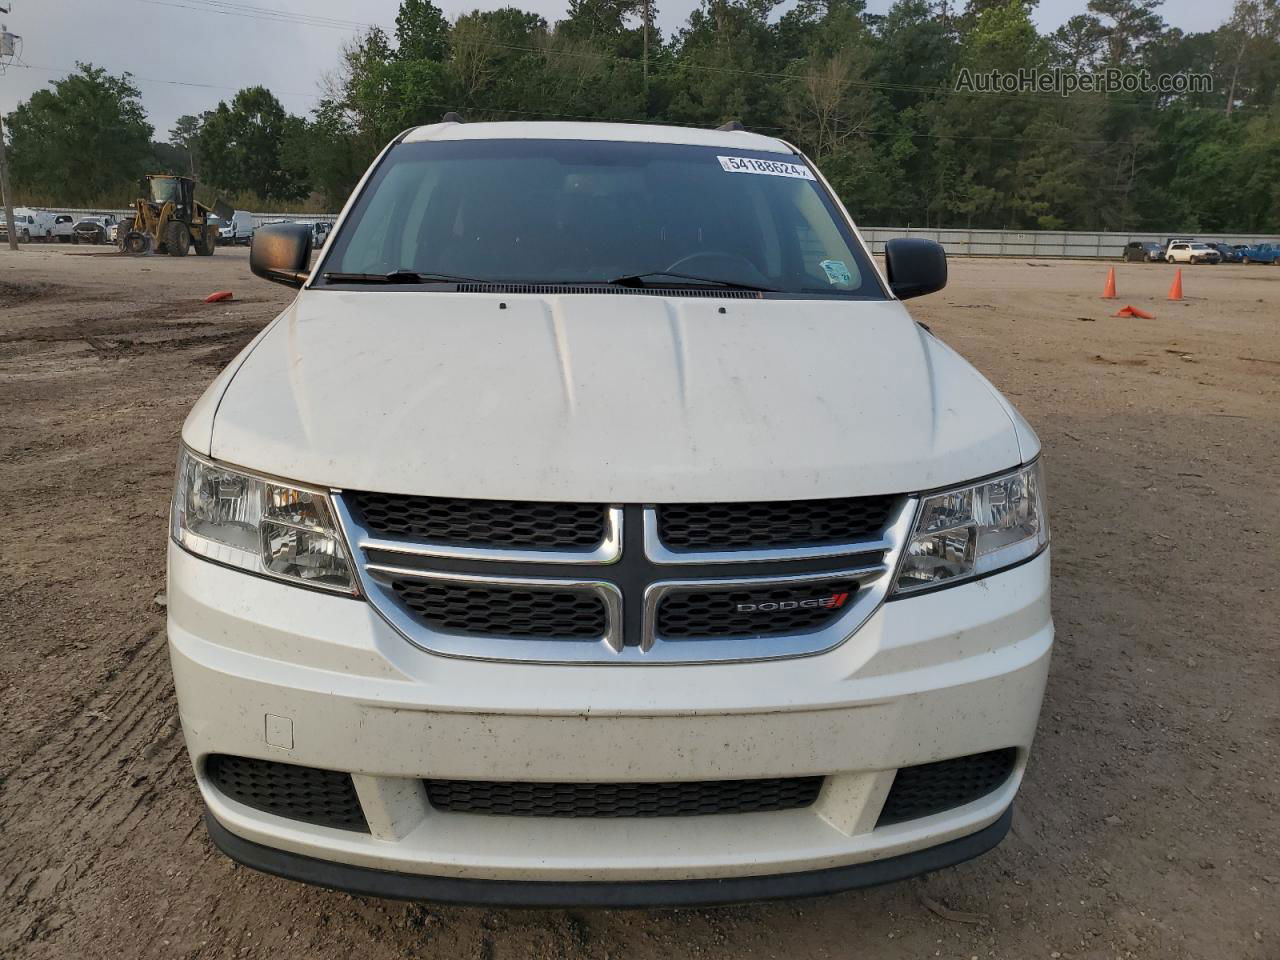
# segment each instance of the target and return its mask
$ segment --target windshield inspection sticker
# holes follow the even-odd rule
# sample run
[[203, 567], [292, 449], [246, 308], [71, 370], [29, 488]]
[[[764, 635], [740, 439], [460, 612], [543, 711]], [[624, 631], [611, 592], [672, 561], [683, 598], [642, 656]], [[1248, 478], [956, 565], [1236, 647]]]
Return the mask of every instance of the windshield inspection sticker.
[[802, 164], [780, 161], [758, 159], [746, 157], [717, 156], [722, 168], [727, 172], [770, 175], [815, 181], [816, 177], [808, 167]]
[[852, 279], [850, 271], [843, 261], [835, 260], [823, 260], [819, 264], [825, 272], [830, 284], [835, 285], [851, 285]]

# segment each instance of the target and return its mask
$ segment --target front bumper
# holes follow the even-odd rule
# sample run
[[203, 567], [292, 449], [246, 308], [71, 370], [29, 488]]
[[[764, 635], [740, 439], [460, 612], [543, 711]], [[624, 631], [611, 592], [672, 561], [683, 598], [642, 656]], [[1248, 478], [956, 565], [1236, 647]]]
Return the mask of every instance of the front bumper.
[[[364, 602], [309, 592], [212, 565], [170, 544], [168, 637], [184, 730], [201, 792], [216, 824], [213, 835], [232, 855], [272, 872], [381, 895], [483, 900], [446, 881], [495, 881], [522, 886], [514, 902], [587, 902], [582, 884], [623, 884], [637, 904], [658, 902], [634, 884], [713, 880], [697, 900], [752, 899], [766, 895], [759, 881], [790, 896], [894, 878], [970, 857], [998, 841], [1034, 734], [1052, 646], [1047, 551], [1024, 565], [974, 583], [886, 604], [847, 642], [823, 655], [758, 663], [642, 666], [493, 663], [441, 657], [411, 647]], [[626, 782], [813, 776], [827, 778], [813, 806], [789, 811], [643, 819], [571, 819], [486, 816], [435, 810], [427, 801], [422, 779]], [[215, 752], [349, 772], [371, 831], [367, 834], [317, 826], [252, 809], [220, 793], [205, 775], [205, 760]], [[897, 768], [1007, 747], [1018, 747], [1018, 763], [1009, 781], [977, 801], [914, 821], [875, 826]], [[530, 894], [527, 883], [570, 884], [559, 893]], [[315, 860], [335, 865], [329, 873], [308, 868]], [[603, 903], [627, 899], [597, 888]], [[876, 863], [876, 869], [813, 874]], [[370, 872], [385, 876], [369, 887]]]

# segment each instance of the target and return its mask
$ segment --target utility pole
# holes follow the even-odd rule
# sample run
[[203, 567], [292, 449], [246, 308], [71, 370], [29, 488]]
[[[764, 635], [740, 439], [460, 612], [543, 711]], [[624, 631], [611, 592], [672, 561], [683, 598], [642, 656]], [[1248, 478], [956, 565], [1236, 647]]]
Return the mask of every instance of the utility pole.
[[648, 77], [649, 73], [649, 40], [651, 24], [651, 0], [643, 0], [643, 59], [642, 63], [643, 87], [645, 98], [645, 114], [647, 118], [649, 111], [649, 101], [648, 97], [649, 85]]
[[[12, 205], [7, 156], [3, 125], [3, 112], [0, 110], [0, 195], [2, 195], [7, 237], [10, 250], [18, 251], [17, 229]], [[8, 32], [5, 24], [0, 24], [0, 75], [2, 75], [8, 62], [14, 55], [18, 38]], [[0, 13], [7, 14], [11, 11], [12, 4], [0, 5]]]

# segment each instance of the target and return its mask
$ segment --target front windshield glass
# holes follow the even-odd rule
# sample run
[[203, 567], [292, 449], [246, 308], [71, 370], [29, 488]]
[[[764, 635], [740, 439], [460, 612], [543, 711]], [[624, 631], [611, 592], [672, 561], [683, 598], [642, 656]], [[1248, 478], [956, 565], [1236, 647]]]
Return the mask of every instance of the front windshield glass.
[[163, 204], [170, 201], [177, 202], [177, 181], [173, 179], [153, 179], [150, 181], [151, 197], [152, 201], [159, 204]]
[[376, 275], [404, 272], [496, 282], [606, 283], [628, 277], [659, 286], [699, 285], [696, 278], [782, 293], [882, 299], [886, 296], [861, 248], [809, 168], [793, 155], [685, 145], [604, 141], [510, 139], [400, 144], [384, 158], [333, 242], [322, 273]]

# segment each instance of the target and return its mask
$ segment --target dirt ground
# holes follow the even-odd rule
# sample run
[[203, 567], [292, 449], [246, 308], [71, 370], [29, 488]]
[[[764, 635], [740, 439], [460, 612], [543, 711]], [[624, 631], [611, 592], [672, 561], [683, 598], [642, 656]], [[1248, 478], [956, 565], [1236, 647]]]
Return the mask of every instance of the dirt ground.
[[[1050, 484], [1058, 644], [1037, 743], [1008, 840], [979, 861], [908, 883], [804, 902], [689, 911], [494, 911], [365, 900], [290, 883], [235, 866], [210, 847], [181, 737], [163, 635], [164, 535], [179, 427], [190, 405], [221, 366], [289, 299], [290, 290], [251, 278], [244, 251], [220, 250], [214, 259], [123, 258], [104, 248], [0, 248], [0, 767], [0, 955], [36, 958], [685, 958], [1280, 958], [1280, 684], [1280, 599], [1274, 577], [1280, 553], [1280, 267], [1220, 265], [1184, 269], [1186, 301], [1166, 302], [1172, 267], [1116, 263], [1121, 300], [1099, 300], [1108, 263], [953, 260], [951, 287], [912, 306], [913, 313], [966, 355], [1017, 404], [1042, 435]], [[1153, 311], [1154, 321], [1110, 318], [1125, 302]], [[202, 297], [232, 288], [235, 302], [205, 306]]]

